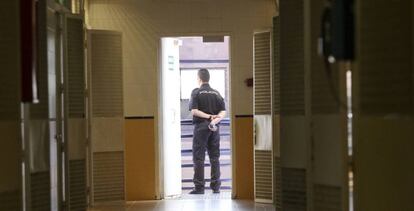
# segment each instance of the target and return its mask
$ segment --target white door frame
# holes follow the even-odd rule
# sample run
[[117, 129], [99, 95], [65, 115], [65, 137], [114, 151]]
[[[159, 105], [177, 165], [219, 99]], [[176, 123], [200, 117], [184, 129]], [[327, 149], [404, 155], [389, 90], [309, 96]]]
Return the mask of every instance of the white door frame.
[[[154, 119], [157, 121], [154, 121], [154, 127], [158, 128], [156, 137], [155, 138], [155, 166], [155, 173], [156, 181], [155, 179], [156, 189], [156, 199], [164, 199], [164, 175], [163, 152], [163, 143], [162, 136], [163, 132], [161, 128], [163, 123], [162, 116], [162, 106], [163, 108], [162, 99], [162, 46], [161, 39], [167, 37], [191, 37], [214, 36], [229, 36], [229, 43], [228, 47], [229, 51], [229, 64], [228, 73], [229, 93], [228, 95], [229, 103], [228, 107], [230, 111], [233, 111], [232, 97], [232, 79], [231, 74], [232, 64], [231, 60], [232, 52], [231, 44], [232, 40], [232, 33], [229, 32], [225, 33], [188, 33], [176, 33], [160, 34], [158, 37], [158, 59], [157, 63], [158, 77], [157, 83], [158, 103], [157, 101], [158, 109], [157, 115]], [[234, 150], [237, 144], [233, 141], [234, 121], [234, 115], [229, 116], [230, 122], [230, 130], [232, 170], [232, 198], [235, 198], [236, 190], [236, 181], [234, 176], [235, 172], [235, 163], [236, 159], [235, 154], [237, 153], [233, 153], [233, 148]]]
[[[160, 39], [161, 52], [160, 50], [160, 79], [159, 84], [160, 90], [160, 94], [159, 98], [161, 106], [159, 106], [160, 118], [159, 127], [158, 127], [160, 139], [162, 143], [160, 150], [160, 157], [163, 168], [162, 175], [164, 178], [162, 186], [162, 198], [176, 196], [181, 194], [181, 187], [179, 191], [177, 187], [171, 184], [175, 182], [167, 182], [168, 174], [166, 169], [170, 168], [169, 166], [177, 164], [177, 156], [182, 157], [175, 153], [171, 154], [164, 149], [171, 147], [175, 149], [176, 145], [176, 137], [181, 141], [181, 137], [172, 136], [174, 137], [168, 137], [168, 133], [171, 136], [171, 129], [166, 129], [166, 121], [172, 120], [171, 127], [176, 128], [180, 124], [176, 118], [180, 119], [179, 114], [181, 110], [178, 98], [176, 102], [164, 102], [164, 100], [168, 100], [169, 95], [180, 95], [180, 89], [178, 84], [170, 89], [163, 86], [169, 86], [166, 81], [168, 80], [165, 75], [172, 77], [179, 77], [180, 72], [179, 64], [179, 48], [178, 43], [174, 43], [174, 40], [178, 40], [178, 38], [170, 37], [164, 37]], [[172, 114], [167, 114], [164, 109], [167, 108], [179, 109]], [[170, 63], [170, 51], [174, 51], [173, 54], [177, 54], [173, 57], [173, 63]], [[170, 65], [173, 64], [173, 72], [170, 72]], [[182, 180], [181, 176], [178, 178], [170, 178], [173, 180], [177, 179]], [[169, 154], [168, 162], [164, 156]], [[168, 56], [168, 61], [164, 61], [166, 56]], [[179, 172], [172, 172], [174, 175]], [[182, 134], [178, 131], [179, 134], [173, 134], [176, 135]], [[178, 55], [178, 59], [174, 57]], [[181, 144], [179, 143], [179, 147], [181, 148]], [[175, 106], [171, 105], [175, 103]], [[171, 144], [173, 141], [175, 144]], [[181, 164], [180, 160], [179, 164]]]

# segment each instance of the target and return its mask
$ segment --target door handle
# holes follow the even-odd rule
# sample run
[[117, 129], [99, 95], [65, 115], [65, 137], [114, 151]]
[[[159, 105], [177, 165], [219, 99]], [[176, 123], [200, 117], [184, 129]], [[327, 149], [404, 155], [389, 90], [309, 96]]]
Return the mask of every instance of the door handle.
[[172, 109], [173, 118], [172, 123], [174, 124], [176, 121], [176, 110], [174, 109]]

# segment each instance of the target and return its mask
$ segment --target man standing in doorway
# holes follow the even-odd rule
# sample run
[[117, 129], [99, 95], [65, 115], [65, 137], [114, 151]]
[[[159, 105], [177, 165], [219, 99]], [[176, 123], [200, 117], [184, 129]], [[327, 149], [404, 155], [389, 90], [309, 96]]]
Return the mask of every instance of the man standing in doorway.
[[215, 193], [219, 193], [221, 184], [220, 179], [220, 165], [219, 161], [220, 153], [220, 140], [219, 127], [218, 123], [225, 117], [225, 105], [223, 97], [219, 93], [219, 92], [211, 88], [209, 84], [210, 75], [208, 69], [200, 69], [198, 72], [198, 78], [199, 88], [197, 88], [192, 91], [191, 98], [189, 105], [189, 109], [193, 116], [194, 131], [193, 138], [193, 147], [192, 145], [193, 152], [194, 174], [193, 180], [195, 187], [189, 194], [204, 194], [205, 185], [204, 170], [205, 153], [207, 149], [211, 166], [211, 181], [210, 186], [214, 194]]

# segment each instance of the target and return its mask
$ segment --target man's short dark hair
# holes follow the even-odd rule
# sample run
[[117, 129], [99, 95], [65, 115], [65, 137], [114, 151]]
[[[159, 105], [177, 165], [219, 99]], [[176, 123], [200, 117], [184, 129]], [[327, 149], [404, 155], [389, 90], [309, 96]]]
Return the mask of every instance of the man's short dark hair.
[[199, 69], [198, 73], [198, 77], [200, 78], [202, 82], [209, 82], [210, 78], [210, 75], [208, 70], [203, 68], [204, 69]]

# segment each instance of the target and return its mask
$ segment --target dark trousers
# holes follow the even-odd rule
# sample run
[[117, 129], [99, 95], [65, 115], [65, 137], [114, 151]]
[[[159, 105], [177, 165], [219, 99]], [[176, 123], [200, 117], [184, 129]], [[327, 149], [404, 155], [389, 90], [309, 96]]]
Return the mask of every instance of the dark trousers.
[[220, 144], [219, 125], [217, 131], [210, 131], [208, 127], [209, 121], [204, 121], [206, 122], [196, 123], [194, 127], [193, 146], [193, 152], [194, 174], [193, 181], [197, 190], [204, 190], [205, 185], [204, 172], [204, 167], [205, 155], [206, 149], [209, 156], [211, 168], [211, 180], [210, 187], [214, 190], [218, 190], [221, 184], [220, 179], [220, 165], [219, 161], [220, 153]]

